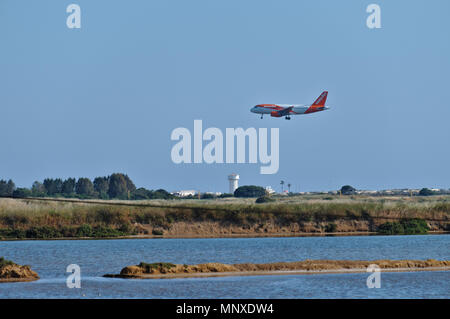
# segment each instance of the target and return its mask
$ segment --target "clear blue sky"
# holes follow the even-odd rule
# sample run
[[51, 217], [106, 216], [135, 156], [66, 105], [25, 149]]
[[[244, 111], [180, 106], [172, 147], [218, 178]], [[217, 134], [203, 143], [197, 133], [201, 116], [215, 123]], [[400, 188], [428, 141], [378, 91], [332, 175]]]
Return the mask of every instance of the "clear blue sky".
[[[104, 0], [40, 1], [1, 0], [0, 8], [0, 178], [14, 180], [18, 186], [31, 186], [32, 182], [47, 177], [96, 177], [118, 172], [127, 173], [137, 185], [152, 189], [161, 187], [170, 191], [180, 189], [199, 189], [203, 191], [226, 191], [228, 186], [226, 176], [233, 171], [241, 175], [240, 184], [271, 185], [278, 190], [281, 179], [291, 183], [294, 191], [329, 190], [348, 184], [363, 189], [378, 189], [402, 187], [450, 187], [450, 125], [450, 78], [450, 2], [446, 0], [420, 1], [223, 1], [108, 1]], [[259, 175], [260, 164], [205, 164], [177, 165], [171, 162], [170, 153], [173, 144], [169, 135], [175, 127], [186, 127], [193, 131], [193, 119], [202, 119], [204, 127], [257, 127], [280, 127], [280, 169], [276, 175]], [[311, 103], [324, 89], [329, 91], [328, 102], [333, 108], [326, 112], [296, 117], [289, 121], [273, 118], [260, 119], [248, 110], [257, 103]], [[366, 26], [366, 6], [374, 2], [381, 6], [382, 29], [369, 30]], [[77, 31], [66, 27], [66, 7], [71, 3], [80, 4], [82, 28]]]

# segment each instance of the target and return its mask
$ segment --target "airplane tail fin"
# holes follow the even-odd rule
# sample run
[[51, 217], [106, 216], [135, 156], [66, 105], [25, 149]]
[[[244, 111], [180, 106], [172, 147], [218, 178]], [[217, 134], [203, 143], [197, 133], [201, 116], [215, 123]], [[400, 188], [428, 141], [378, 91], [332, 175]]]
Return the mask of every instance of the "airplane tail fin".
[[324, 106], [327, 98], [328, 91], [324, 91], [316, 100], [312, 105], [315, 106]]

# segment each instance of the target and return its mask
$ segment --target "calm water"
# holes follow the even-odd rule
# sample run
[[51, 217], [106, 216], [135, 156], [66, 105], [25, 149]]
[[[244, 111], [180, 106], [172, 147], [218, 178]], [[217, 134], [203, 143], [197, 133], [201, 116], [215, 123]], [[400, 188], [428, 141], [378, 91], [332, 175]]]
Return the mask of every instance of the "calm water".
[[[340, 237], [252, 238], [212, 239], [153, 239], [40, 241], [20, 241], [0, 242], [0, 255], [21, 264], [29, 264], [41, 277], [40, 281], [25, 283], [0, 283], [0, 298], [450, 298], [450, 272], [425, 272], [381, 273], [381, 289], [367, 289], [366, 284], [367, 274], [292, 275], [143, 280], [132, 280], [101, 278], [105, 273], [119, 273], [124, 266], [138, 263], [142, 261], [184, 263], [189, 264], [211, 262], [236, 263], [248, 262], [261, 263], [281, 261], [295, 261], [307, 259], [358, 259], [363, 260], [386, 259], [441, 259], [450, 260], [450, 235], [429, 235], [425, 236], [374, 236]], [[70, 264], [77, 264], [81, 267], [82, 289], [70, 289], [66, 287], [66, 267]]]

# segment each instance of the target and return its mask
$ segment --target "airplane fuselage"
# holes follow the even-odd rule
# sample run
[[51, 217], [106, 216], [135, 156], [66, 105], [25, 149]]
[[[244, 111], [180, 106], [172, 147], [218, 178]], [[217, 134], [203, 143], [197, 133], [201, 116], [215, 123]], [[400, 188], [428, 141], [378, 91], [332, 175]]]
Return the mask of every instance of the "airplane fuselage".
[[289, 111], [289, 115], [296, 115], [307, 114], [316, 112], [326, 110], [330, 108], [329, 106], [323, 106], [323, 107], [308, 111], [311, 105], [297, 105], [277, 104], [260, 104], [255, 106], [249, 110], [253, 113], [262, 114], [270, 114], [275, 111], [279, 111], [285, 109], [289, 107], [293, 108]]
[[253, 113], [261, 114], [261, 119], [264, 114], [268, 114], [273, 117], [285, 117], [289, 120], [291, 115], [299, 115], [313, 113], [322, 111], [326, 110], [330, 108], [329, 106], [325, 106], [326, 101], [328, 92], [324, 91], [316, 100], [314, 103], [308, 105], [290, 104], [258, 104], [249, 110]]

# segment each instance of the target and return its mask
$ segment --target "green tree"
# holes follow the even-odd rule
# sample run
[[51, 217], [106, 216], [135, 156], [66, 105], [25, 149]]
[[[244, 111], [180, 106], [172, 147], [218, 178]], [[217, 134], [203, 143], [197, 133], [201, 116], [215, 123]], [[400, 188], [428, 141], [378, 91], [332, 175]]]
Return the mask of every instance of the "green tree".
[[419, 192], [419, 196], [429, 196], [434, 195], [434, 192], [431, 190], [427, 188], [422, 188]]
[[32, 196], [38, 197], [42, 197], [46, 195], [46, 190], [44, 185], [38, 181], [35, 181], [32, 186], [31, 193], [32, 191]]
[[116, 174], [112, 174], [109, 178], [109, 187], [108, 194], [110, 198], [127, 198], [127, 183], [125, 179], [123, 174], [114, 173]]
[[12, 196], [15, 198], [23, 198], [30, 197], [31, 195], [31, 190], [27, 188], [16, 188], [18, 189], [14, 190]]
[[9, 178], [7, 185], [7, 190], [12, 196], [12, 194], [16, 187], [15, 186], [14, 182], [10, 179]]
[[50, 178], [46, 178], [43, 183], [46, 190], [46, 193], [51, 196], [62, 193], [62, 187], [63, 183], [61, 179], [60, 178], [54, 179]]
[[0, 180], [0, 197], [11, 197], [15, 189], [15, 185], [13, 181], [11, 179], [7, 181], [5, 180]]
[[150, 199], [152, 195], [152, 192], [144, 188], [138, 188], [132, 193], [131, 198], [135, 200], [139, 200]]
[[201, 195], [201, 199], [212, 199], [216, 198], [216, 195], [211, 193], [204, 193], [202, 194]]
[[109, 181], [108, 177], [96, 177], [93, 183], [95, 191], [99, 193], [99, 197], [104, 199], [108, 198], [109, 185]]
[[346, 185], [342, 186], [341, 190], [341, 194], [344, 195], [352, 195], [356, 193], [356, 189], [353, 187], [349, 185]]
[[154, 199], [172, 199], [175, 197], [164, 189], [159, 189], [152, 192], [151, 198]]
[[76, 182], [75, 178], [67, 178], [62, 184], [62, 189], [61, 193], [68, 195], [72, 194], [75, 192], [75, 188]]
[[126, 182], [127, 190], [128, 192], [132, 192], [136, 190], [136, 186], [135, 185], [132, 181], [128, 176], [128, 175], [125, 174], [124, 177]]
[[94, 188], [92, 183], [89, 178], [79, 178], [76, 184], [75, 189], [77, 194], [79, 195], [88, 196], [92, 196], [94, 193]]
[[47, 194], [49, 195], [53, 195], [53, 179], [47, 178], [43, 180], [43, 186], [45, 187], [46, 193]]
[[134, 184], [128, 176], [121, 173], [113, 173], [109, 178], [109, 185], [108, 194], [110, 198], [120, 198], [124, 199], [129, 197], [127, 196], [136, 190], [136, 188]]
[[266, 193], [265, 189], [263, 187], [251, 185], [246, 185], [248, 186], [243, 186], [239, 187], [235, 190], [234, 195], [236, 197], [260, 197], [265, 195]]

